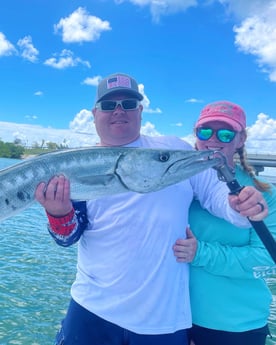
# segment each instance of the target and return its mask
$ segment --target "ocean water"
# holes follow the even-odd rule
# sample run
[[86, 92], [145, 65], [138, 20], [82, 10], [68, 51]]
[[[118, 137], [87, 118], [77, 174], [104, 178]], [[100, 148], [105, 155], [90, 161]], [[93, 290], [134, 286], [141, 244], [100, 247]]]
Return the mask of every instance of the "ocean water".
[[[70, 287], [75, 277], [76, 265], [76, 246], [65, 248], [57, 246], [47, 231], [46, 225], [47, 221], [44, 211], [36, 202], [32, 207], [15, 216], [0, 223], [0, 341], [0, 345], [47, 345], [53, 344], [55, 335], [59, 328], [60, 322], [64, 316], [70, 299]], [[16, 160], [0, 159], [0, 168], [10, 165]]]
[[[0, 331], [0, 345], [52, 345], [60, 323], [66, 312], [70, 297], [70, 287], [75, 277], [76, 265], [76, 246], [65, 248], [57, 246], [46, 230], [46, 217], [42, 208], [36, 202], [32, 207], [15, 216], [0, 223]], [[276, 276], [268, 279], [267, 281], [273, 295], [273, 301], [271, 309], [270, 324], [271, 332], [274, 338], [267, 341], [268, 345], [276, 344]], [[13, 164], [16, 160], [0, 159], [0, 168]]]

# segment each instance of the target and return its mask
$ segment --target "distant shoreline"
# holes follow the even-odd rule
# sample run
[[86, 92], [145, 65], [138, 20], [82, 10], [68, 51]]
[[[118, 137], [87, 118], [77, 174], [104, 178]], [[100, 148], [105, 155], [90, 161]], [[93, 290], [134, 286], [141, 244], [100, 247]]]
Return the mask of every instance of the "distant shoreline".
[[36, 154], [23, 154], [21, 158], [22, 159], [27, 159], [32, 158], [38, 155]]

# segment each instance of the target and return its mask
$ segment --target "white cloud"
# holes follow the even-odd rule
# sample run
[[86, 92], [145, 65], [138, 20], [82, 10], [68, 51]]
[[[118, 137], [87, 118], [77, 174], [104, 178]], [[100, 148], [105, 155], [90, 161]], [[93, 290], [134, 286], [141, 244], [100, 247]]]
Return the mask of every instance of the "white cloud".
[[12, 43], [11, 43], [6, 39], [5, 35], [1, 32], [0, 33], [0, 56], [9, 56], [17, 52], [15, 48]]
[[26, 115], [25, 117], [26, 119], [35, 120], [39, 118], [35, 115]]
[[98, 86], [99, 82], [102, 78], [101, 76], [95, 76], [93, 77], [88, 77], [81, 83], [88, 85], [94, 86]]
[[187, 103], [202, 103], [205, 101], [195, 98], [191, 98], [184, 101]]
[[84, 61], [78, 57], [74, 57], [74, 53], [72, 51], [65, 49], [64, 48], [60, 54], [54, 54], [55, 57], [50, 58], [45, 61], [44, 64], [52, 67], [58, 69], [64, 69], [70, 67], [74, 67], [80, 64], [84, 65], [89, 68], [91, 67], [89, 62], [88, 61]]
[[239, 50], [245, 53], [255, 56], [261, 71], [268, 74], [271, 82], [276, 82], [276, 19], [276, 0], [207, 0], [203, 1], [193, 0], [114, 0], [116, 4], [121, 4], [125, 2], [129, 2], [140, 7], [149, 7], [151, 13], [154, 21], [158, 22], [162, 16], [185, 11], [190, 7], [209, 5], [210, 6], [216, 2], [218, 2], [224, 6], [227, 14], [232, 14], [239, 23], [234, 27], [235, 37], [235, 43]]
[[67, 17], [60, 20], [58, 24], [54, 25], [54, 29], [55, 33], [62, 32], [62, 40], [67, 43], [89, 41], [94, 41], [98, 39], [103, 31], [112, 30], [108, 21], [103, 21], [99, 18], [91, 15], [87, 12], [85, 8], [80, 7]]
[[25, 36], [25, 37], [19, 40], [18, 40], [17, 44], [19, 47], [21, 52], [21, 56], [25, 59], [31, 62], [36, 62], [38, 59], [39, 51], [34, 47], [31, 36]]
[[229, 12], [234, 14], [241, 22], [234, 26], [233, 30], [235, 33], [235, 43], [239, 50], [246, 54], [250, 54], [256, 57], [256, 60], [262, 72], [268, 73], [270, 81], [276, 82], [276, 20], [275, 22], [276, 14], [276, 0], [265, 0], [267, 1], [259, 0], [244, 1], [236, 0], [218, 0], [226, 7]]
[[144, 126], [141, 127], [141, 133], [145, 135], [154, 136], [160, 136], [161, 134], [155, 129], [155, 125], [150, 122], [146, 122]]
[[37, 91], [33, 94], [36, 96], [42, 96], [43, 94], [43, 92], [41, 91]]
[[276, 44], [275, 46], [276, 38], [276, 2], [267, 8], [261, 13], [248, 18], [243, 21], [240, 26], [235, 26], [234, 31], [236, 34], [235, 43], [241, 51], [256, 56], [259, 65], [262, 70], [268, 73], [271, 81], [276, 82]]
[[190, 7], [192, 7], [197, 6], [198, 2], [197, 0], [115, 0], [115, 4], [116, 3], [120, 4], [127, 1], [139, 6], [149, 6], [152, 17], [154, 22], [159, 22], [161, 16], [173, 14], [178, 12], [182, 12], [186, 10]]
[[142, 103], [143, 107], [143, 111], [146, 113], [162, 113], [161, 109], [159, 108], [154, 109], [150, 108], [150, 101], [146, 94], [145, 95], [144, 86], [143, 84], [139, 84], [138, 87], [139, 91], [143, 96], [144, 97], [141, 103]]
[[69, 124], [69, 128], [75, 132], [82, 133], [88, 133], [91, 135], [97, 135], [93, 119], [93, 116], [91, 111], [84, 109], [82, 109]]
[[183, 125], [183, 123], [181, 122], [177, 122], [179, 123], [172, 123], [171, 126], [176, 127], [182, 127]]
[[195, 140], [196, 142], [194, 134], [190, 134], [186, 136], [181, 138], [183, 140], [187, 142], [193, 147], [195, 146]]
[[143, 110], [145, 113], [156, 114], [160, 114], [162, 113], [161, 109], [157, 107], [158, 108], [153, 109], [146, 107], [144, 107]]
[[253, 15], [257, 14], [262, 12], [265, 7], [271, 3], [272, 3], [276, 0], [252, 0], [248, 1], [234, 0], [218, 0], [218, 2], [219, 2], [225, 6], [227, 13], [232, 14], [238, 19], [242, 20]]
[[276, 153], [276, 120], [261, 112], [257, 117], [256, 122], [251, 127], [247, 129], [248, 137], [246, 143], [246, 147], [248, 152], [261, 153]]
[[0, 122], [0, 140], [7, 142], [14, 142], [15, 139], [20, 139], [23, 145], [31, 146], [35, 143], [41, 145], [42, 142], [54, 142], [58, 144], [65, 144], [69, 147], [81, 147], [95, 145], [98, 141], [98, 137], [93, 133], [78, 133], [70, 129], [62, 129], [46, 128], [38, 125], [22, 124], [13, 123], [5, 122]]

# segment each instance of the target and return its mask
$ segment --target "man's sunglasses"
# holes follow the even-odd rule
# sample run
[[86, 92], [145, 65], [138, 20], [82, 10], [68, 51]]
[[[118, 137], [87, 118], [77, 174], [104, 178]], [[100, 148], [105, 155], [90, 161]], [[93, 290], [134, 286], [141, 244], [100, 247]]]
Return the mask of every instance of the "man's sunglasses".
[[196, 128], [196, 134], [197, 138], [203, 141], [206, 141], [210, 139], [213, 135], [215, 133], [218, 140], [223, 143], [229, 143], [234, 139], [237, 132], [233, 130], [227, 129], [221, 129], [215, 130], [211, 128], [199, 127], [200, 128]]
[[135, 110], [139, 108], [140, 102], [136, 99], [125, 99], [123, 100], [117, 100], [119, 101], [113, 100], [104, 100], [97, 103], [96, 104], [96, 108], [102, 111], [107, 111], [105, 112], [114, 111], [117, 107], [119, 105], [121, 106], [123, 110]]

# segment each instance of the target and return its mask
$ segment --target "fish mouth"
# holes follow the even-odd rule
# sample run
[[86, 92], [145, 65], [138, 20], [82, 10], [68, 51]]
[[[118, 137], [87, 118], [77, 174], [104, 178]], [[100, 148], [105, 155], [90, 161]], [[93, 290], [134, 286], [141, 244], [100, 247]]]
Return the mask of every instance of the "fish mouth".
[[[157, 166], [157, 174], [152, 176], [148, 175], [146, 167], [142, 169], [139, 182], [135, 181], [132, 181], [130, 172], [127, 167], [129, 162], [127, 155], [123, 154], [118, 157], [114, 171], [114, 175], [127, 190], [140, 193], [144, 193], [153, 192], [174, 184], [178, 183], [195, 175], [209, 168], [216, 166], [221, 160], [221, 158], [212, 158], [213, 151], [196, 151], [174, 150], [172, 157], [170, 151], [171, 150], [160, 150], [159, 152], [155, 152], [153, 157], [150, 152], [150, 156], [153, 161], [153, 165], [152, 168], [156, 167], [156, 163], [161, 165]], [[137, 167], [135, 164], [131, 172], [136, 171]], [[132, 155], [132, 161], [137, 157]], [[125, 156], [126, 158], [124, 163]]]
[[195, 151], [192, 156], [177, 160], [170, 165], [163, 174], [162, 179], [166, 180], [170, 174], [172, 176], [180, 172], [182, 177], [185, 176], [187, 179], [209, 168], [212, 168], [219, 165], [223, 159], [219, 155], [215, 156], [215, 151], [211, 150], [204, 151]]

